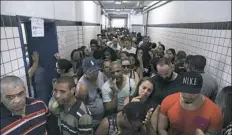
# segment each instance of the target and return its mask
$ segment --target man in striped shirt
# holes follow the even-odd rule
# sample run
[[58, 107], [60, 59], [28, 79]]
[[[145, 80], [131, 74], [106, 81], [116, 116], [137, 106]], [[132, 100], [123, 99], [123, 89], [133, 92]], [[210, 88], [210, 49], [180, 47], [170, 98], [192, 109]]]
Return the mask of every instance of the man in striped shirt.
[[0, 134], [3, 135], [24, 135], [28, 134], [32, 135], [43, 135], [47, 134], [46, 126], [47, 120], [47, 116], [48, 110], [46, 106], [43, 101], [35, 99], [27, 98], [26, 95], [26, 89], [24, 83], [19, 77], [13, 76], [6, 76], [1, 79], [1, 89], [0, 93], [1, 99], [0, 110], [1, 108], [0, 122], [1, 120], [0, 129]]
[[89, 110], [83, 102], [79, 100], [74, 96], [75, 88], [75, 83], [73, 78], [68, 76], [64, 76], [62, 77], [57, 79], [57, 80], [54, 86], [54, 90], [53, 95], [54, 99], [50, 100], [49, 107], [50, 110], [57, 116], [58, 116], [60, 130], [62, 135], [93, 135], [92, 124], [92, 119], [91, 114]]

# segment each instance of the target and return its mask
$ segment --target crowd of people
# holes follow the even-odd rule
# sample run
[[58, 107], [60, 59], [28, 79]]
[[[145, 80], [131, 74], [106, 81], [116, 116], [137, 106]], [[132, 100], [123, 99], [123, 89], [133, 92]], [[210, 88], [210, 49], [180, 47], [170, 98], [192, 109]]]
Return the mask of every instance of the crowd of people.
[[[58, 53], [54, 55], [57, 59], [56, 68], [59, 77], [53, 79], [51, 83], [53, 87], [52, 93], [45, 98], [40, 97], [39, 94], [35, 97], [26, 97], [26, 88], [24, 83], [19, 77], [13, 76], [6, 76], [1, 79], [1, 135], [23, 135], [27, 134], [40, 135], [44, 134], [55, 135], [232, 135], [232, 90], [230, 85], [220, 90], [216, 81], [211, 75], [204, 71], [207, 59], [201, 55], [189, 55], [183, 50], [176, 52], [175, 48], [167, 48], [160, 42], [156, 43], [151, 41], [150, 36], [142, 36], [141, 33], [131, 32], [124, 28], [117, 29], [112, 28], [103, 31], [90, 41], [89, 47], [83, 46], [72, 51], [70, 55], [70, 60], [61, 58]], [[30, 68], [29, 73], [30, 84], [32, 83], [33, 77], [38, 67], [39, 54], [35, 51], [32, 56], [34, 62]]]

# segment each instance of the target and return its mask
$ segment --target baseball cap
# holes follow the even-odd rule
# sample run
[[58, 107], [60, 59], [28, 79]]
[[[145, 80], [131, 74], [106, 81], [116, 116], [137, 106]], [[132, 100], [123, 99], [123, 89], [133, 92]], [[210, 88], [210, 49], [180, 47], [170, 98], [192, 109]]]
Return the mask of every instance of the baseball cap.
[[193, 71], [189, 71], [191, 72], [186, 72], [181, 75], [180, 76], [180, 81], [178, 89], [181, 92], [195, 94], [199, 94], [201, 91], [203, 84], [203, 79], [200, 73]]
[[99, 70], [100, 70], [100, 66], [98, 64], [97, 60], [95, 58], [91, 57], [88, 57], [84, 59], [82, 63], [82, 67], [84, 72], [86, 73], [87, 72], [93, 72]]

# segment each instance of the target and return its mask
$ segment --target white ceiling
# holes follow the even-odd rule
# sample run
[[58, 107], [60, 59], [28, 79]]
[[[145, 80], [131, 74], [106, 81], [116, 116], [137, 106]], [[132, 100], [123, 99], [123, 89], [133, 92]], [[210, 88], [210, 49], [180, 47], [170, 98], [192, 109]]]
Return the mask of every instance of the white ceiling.
[[[128, 14], [132, 12], [132, 10], [139, 10], [143, 9], [143, 7], [153, 1], [124, 1], [118, 0], [112, 1], [104, 1], [100, 0], [99, 2], [100, 2], [103, 7], [102, 7], [110, 17], [128, 17]], [[119, 1], [122, 3], [120, 4], [116, 4], [116, 2], [115, 1], [119, 2]]]

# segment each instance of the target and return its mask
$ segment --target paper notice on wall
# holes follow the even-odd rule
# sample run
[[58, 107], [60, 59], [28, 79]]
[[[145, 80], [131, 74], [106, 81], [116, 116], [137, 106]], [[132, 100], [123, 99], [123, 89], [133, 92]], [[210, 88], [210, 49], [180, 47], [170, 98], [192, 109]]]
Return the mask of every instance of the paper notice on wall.
[[44, 20], [40, 18], [31, 18], [31, 23], [32, 37], [44, 37]]

